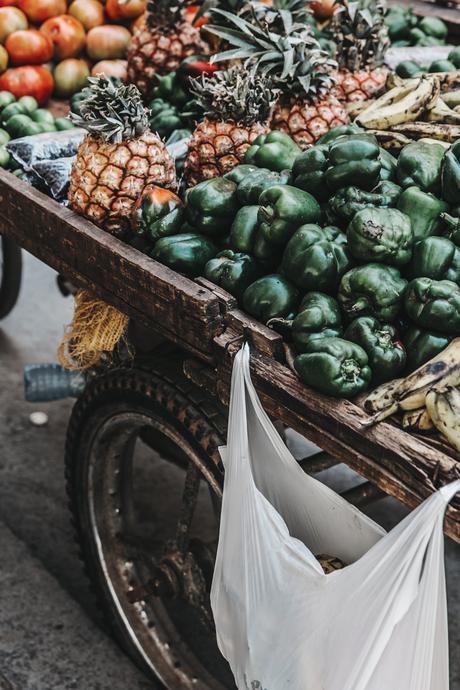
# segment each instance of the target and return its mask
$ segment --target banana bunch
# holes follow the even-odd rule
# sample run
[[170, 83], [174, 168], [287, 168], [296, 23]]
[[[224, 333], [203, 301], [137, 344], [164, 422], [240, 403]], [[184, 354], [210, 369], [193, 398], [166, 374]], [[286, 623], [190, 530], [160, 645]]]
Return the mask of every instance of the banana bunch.
[[402, 424], [404, 429], [419, 432], [429, 432], [436, 429], [460, 452], [460, 392], [456, 386], [460, 386], [460, 338], [455, 338], [442, 352], [405, 378], [394, 380], [384, 384], [370, 393], [364, 401], [364, 408], [371, 416], [365, 427], [371, 426], [398, 412], [403, 412]]
[[416, 121], [439, 100], [441, 89], [440, 82], [436, 75], [425, 75], [412, 79], [406, 80], [400, 85], [393, 88], [382, 96], [371, 103], [359, 113], [355, 121], [359, 125], [367, 129], [375, 129], [386, 130], [403, 123]]

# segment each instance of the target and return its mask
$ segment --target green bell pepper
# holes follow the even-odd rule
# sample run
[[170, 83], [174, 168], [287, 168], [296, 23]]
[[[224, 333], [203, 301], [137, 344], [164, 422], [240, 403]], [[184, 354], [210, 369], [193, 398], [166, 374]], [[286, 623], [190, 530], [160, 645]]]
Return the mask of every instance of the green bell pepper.
[[340, 189], [329, 201], [329, 207], [333, 214], [345, 220], [350, 221], [358, 211], [360, 211], [367, 207], [382, 208], [388, 208], [396, 205], [402, 190], [399, 186], [389, 181], [383, 181], [370, 192], [365, 191], [353, 186]]
[[395, 266], [401, 266], [410, 262], [414, 241], [413, 234], [409, 218], [396, 209], [390, 208], [386, 209], [367, 207], [355, 214], [347, 229], [347, 237], [349, 249], [353, 257], [361, 261], [370, 261], [381, 262]]
[[245, 290], [256, 280], [260, 277], [261, 272], [253, 257], [247, 254], [236, 252], [228, 249], [219, 253], [216, 257], [211, 259], [205, 266], [205, 277], [231, 294], [235, 296], [238, 300], [242, 299]]
[[179, 81], [177, 72], [173, 71], [163, 76], [154, 73], [154, 84], [151, 93], [151, 97], [154, 99], [159, 98], [180, 108], [186, 105], [190, 98], [190, 97], [182, 87]]
[[397, 317], [401, 309], [407, 282], [402, 278], [398, 268], [374, 263], [370, 263], [350, 270], [343, 276], [339, 288], [338, 299], [345, 314], [351, 319], [367, 315], [374, 316], [384, 322], [393, 322]]
[[450, 240], [444, 237], [437, 237], [433, 236], [425, 239], [415, 244], [412, 259], [408, 267], [408, 276], [411, 278], [426, 277], [436, 280], [448, 280], [458, 283], [460, 280], [460, 249]]
[[382, 181], [386, 180], [396, 182], [397, 174], [397, 159], [393, 156], [386, 150], [380, 147], [380, 152], [379, 159], [381, 164], [380, 179]]
[[441, 144], [420, 142], [415, 142], [405, 146], [399, 154], [397, 168], [397, 181], [404, 188], [413, 186], [417, 186], [423, 191], [438, 194], [441, 189], [441, 168], [445, 150]]
[[442, 166], [442, 197], [446, 202], [457, 205], [460, 199], [460, 138], [452, 145], [450, 149], [445, 152], [444, 160]]
[[404, 301], [406, 313], [415, 324], [424, 329], [437, 331], [441, 333], [456, 335], [460, 335], [460, 289], [456, 283], [446, 280], [436, 281], [425, 277], [413, 279], [407, 287]]
[[342, 136], [363, 133], [363, 129], [354, 123], [349, 124], [341, 125], [335, 127], [331, 129], [319, 138], [316, 143], [315, 146], [326, 144], [329, 144], [336, 139]]
[[149, 254], [152, 258], [168, 266], [173, 269], [190, 277], [196, 277], [203, 274], [206, 263], [217, 254], [218, 250], [210, 239], [202, 235], [194, 233], [185, 233], [159, 239], [152, 250]]
[[410, 326], [404, 335], [403, 342], [407, 355], [407, 363], [406, 368], [409, 373], [420, 367], [445, 349], [452, 339], [452, 336], [423, 330], [415, 326]]
[[253, 165], [242, 164], [237, 166], [223, 176], [224, 178], [236, 183], [238, 185], [239, 185], [249, 176], [260, 169]]
[[404, 60], [397, 64], [395, 71], [398, 76], [404, 79], [408, 79], [413, 78], [419, 76], [424, 73], [424, 69], [422, 68], [420, 64], [412, 60]]
[[373, 374], [373, 379], [377, 384], [397, 377], [405, 369], [406, 359], [406, 352], [393, 325], [382, 323], [372, 316], [363, 316], [353, 321], [345, 331], [344, 338], [358, 344], [366, 351]]
[[334, 191], [346, 186], [356, 186], [366, 190], [374, 188], [379, 181], [382, 165], [380, 161], [380, 148], [374, 135], [367, 134], [353, 134], [340, 137], [332, 141], [328, 152], [329, 166], [325, 174], [325, 180], [328, 187]]
[[258, 204], [260, 196], [265, 190], [271, 187], [287, 184], [290, 175], [283, 173], [277, 173], [264, 168], [258, 169], [256, 168], [253, 172], [249, 172], [238, 184], [237, 195], [240, 205], [251, 205]]
[[285, 246], [297, 228], [306, 223], [313, 223], [319, 220], [321, 209], [315, 198], [309, 193], [294, 187], [286, 185], [282, 185], [269, 188], [262, 193], [259, 199], [260, 208], [258, 213], [259, 225], [258, 232], [265, 241], [276, 247], [281, 247]]
[[162, 138], [168, 138], [176, 129], [180, 129], [183, 125], [183, 121], [176, 107], [173, 105], [159, 98], [152, 100], [149, 105], [150, 113], [150, 129], [158, 134]]
[[438, 73], [451, 72], [456, 70], [455, 65], [446, 59], [440, 59], [434, 61], [430, 64], [428, 69], [428, 73]]
[[315, 339], [322, 337], [338, 337], [342, 335], [343, 331], [340, 310], [338, 303], [333, 297], [320, 292], [313, 291], [307, 293], [300, 304], [299, 312], [292, 322], [292, 330], [291, 328], [292, 339], [297, 352], [301, 353], [305, 352], [310, 342]]
[[325, 183], [325, 174], [328, 167], [328, 160], [329, 144], [316, 144], [300, 154], [296, 159], [293, 166], [290, 180], [290, 184], [312, 194], [316, 198], [320, 201], [324, 201], [329, 198], [330, 192]]
[[266, 134], [259, 135], [245, 154], [244, 162], [248, 164], [253, 164], [260, 168], [267, 168], [272, 171], [279, 172], [292, 169], [296, 157], [302, 152], [300, 148], [286, 133], [279, 131], [273, 131]]
[[454, 217], [447, 213], [442, 213], [440, 216], [441, 221], [445, 227], [444, 235], [458, 246], [460, 246], [460, 217]]
[[457, 69], [460, 69], [460, 46], [457, 46], [452, 49], [448, 55], [448, 60], [454, 64]]
[[218, 177], [204, 181], [189, 189], [186, 194], [186, 209], [188, 222], [201, 233], [212, 236], [223, 236], [229, 231], [234, 218], [239, 208], [236, 183], [224, 178]]
[[243, 296], [243, 305], [245, 310], [250, 314], [265, 323], [275, 318], [293, 318], [298, 306], [300, 296], [296, 287], [281, 275], [273, 274], [258, 279], [247, 288]]
[[366, 352], [359, 345], [337, 337], [316, 339], [310, 342], [307, 353], [298, 355], [294, 361], [294, 368], [303, 382], [322, 393], [336, 397], [352, 398], [367, 389], [370, 383], [372, 375]]
[[240, 252], [247, 253], [253, 253], [255, 239], [257, 234], [258, 224], [258, 219], [259, 205], [251, 205], [249, 206], [243, 206], [237, 213], [230, 230], [229, 243], [232, 248]]
[[423, 17], [418, 24], [419, 29], [423, 31], [425, 35], [434, 37], [440, 40], [446, 39], [448, 32], [448, 28], [445, 22], [440, 19], [436, 17]]
[[155, 242], [162, 237], [173, 235], [180, 232], [184, 222], [184, 206], [180, 198], [172, 192], [163, 188], [155, 186], [148, 186], [134, 205], [131, 216], [131, 225], [134, 232], [138, 235], [143, 235], [148, 242]]
[[409, 217], [416, 242], [440, 233], [442, 224], [441, 218], [441, 214], [449, 209], [446, 203], [429, 192], [425, 192], [414, 185], [405, 189], [399, 197], [397, 205], [397, 209]]
[[[281, 273], [287, 277], [299, 288], [303, 290], [318, 290], [324, 292], [335, 292], [342, 275], [351, 268], [352, 263], [345, 244], [337, 242], [317, 225], [307, 224], [300, 227], [291, 238], [287, 245], [283, 255], [281, 266]], [[341, 233], [336, 237], [340, 238]]]

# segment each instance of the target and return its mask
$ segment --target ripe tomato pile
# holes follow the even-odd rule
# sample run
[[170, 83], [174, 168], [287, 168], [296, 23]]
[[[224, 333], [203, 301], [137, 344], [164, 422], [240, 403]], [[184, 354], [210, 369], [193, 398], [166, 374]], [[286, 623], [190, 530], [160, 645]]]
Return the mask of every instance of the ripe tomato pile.
[[145, 9], [145, 0], [108, 0], [104, 3], [97, 0], [14, 0], [0, 0], [0, 90], [10, 91], [17, 99], [25, 95], [34, 97], [40, 104], [44, 104], [52, 95], [62, 98], [68, 97], [82, 89], [89, 75], [104, 72], [109, 76], [126, 78], [125, 52], [135, 23]]

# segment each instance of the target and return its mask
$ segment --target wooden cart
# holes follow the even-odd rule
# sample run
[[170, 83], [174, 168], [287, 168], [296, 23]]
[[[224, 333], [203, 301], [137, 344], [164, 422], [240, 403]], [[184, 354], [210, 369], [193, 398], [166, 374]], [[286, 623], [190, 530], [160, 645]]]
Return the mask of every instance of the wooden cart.
[[[3, 170], [0, 174], [0, 232], [62, 274], [127, 314], [132, 319], [132, 338], [138, 341], [136, 361], [93, 377], [75, 406], [69, 426], [67, 449], [67, 475], [70, 498], [83, 558], [120, 642], [144, 669], [159, 676], [169, 689], [233, 687], [227, 667], [218, 657], [212, 632], [205, 646], [205, 634], [189, 631], [190, 619], [197, 618], [204, 629], [211, 627], [208, 596], [216, 538], [191, 541], [189, 533], [203, 478], [210, 486], [216, 513], [222, 484], [222, 470], [217, 449], [225, 440], [225, 408], [228, 403], [232, 360], [244, 340], [251, 344], [251, 375], [264, 407], [274, 419], [297, 431], [324, 450], [302, 462], [306, 472], [313, 473], [343, 461], [367, 481], [346, 495], [357, 504], [388, 493], [412, 508], [444, 484], [460, 477], [460, 462], [455, 452], [440, 441], [411, 435], [389, 422], [364, 430], [365, 413], [354, 402], [333, 400], [304, 386], [286, 365], [282, 337], [241, 312], [232, 296], [203, 279], [191, 281], [129, 247]], [[136, 436], [147, 446], [168, 454], [185, 475], [181, 505], [168, 542], [159, 546], [141, 518], [133, 528], [133, 516], [138, 509], [127, 489], [133, 482], [133, 448]], [[460, 543], [460, 502], [454, 503], [446, 517], [445, 532]], [[143, 473], [142, 485], [149, 485]]]

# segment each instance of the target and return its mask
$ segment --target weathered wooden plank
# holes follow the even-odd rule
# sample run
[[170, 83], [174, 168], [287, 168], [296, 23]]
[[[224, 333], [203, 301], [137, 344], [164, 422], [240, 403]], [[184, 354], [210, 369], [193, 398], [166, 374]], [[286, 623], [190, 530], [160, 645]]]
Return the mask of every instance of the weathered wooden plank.
[[1, 232], [14, 239], [17, 243], [56, 270], [90, 290], [131, 317], [136, 319], [205, 359], [211, 359], [213, 338], [223, 329], [218, 298], [207, 289], [178, 274], [103, 231], [70, 210], [63, 207], [9, 173], [2, 171], [0, 175], [0, 216]]

